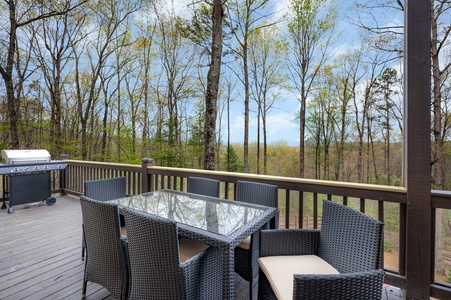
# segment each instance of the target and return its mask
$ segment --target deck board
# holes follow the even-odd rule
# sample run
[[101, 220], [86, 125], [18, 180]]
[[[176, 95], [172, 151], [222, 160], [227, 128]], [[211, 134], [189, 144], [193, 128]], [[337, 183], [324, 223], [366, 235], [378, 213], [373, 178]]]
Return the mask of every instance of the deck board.
[[[6, 300], [29, 299], [81, 299], [81, 293], [84, 263], [81, 259], [81, 210], [78, 198], [71, 196], [59, 196], [55, 205], [49, 207], [43, 203], [37, 206], [16, 206], [14, 214], [7, 214], [7, 210], [0, 210], [0, 298]], [[110, 300], [114, 299], [107, 290], [97, 284], [89, 283], [87, 290], [87, 299], [96, 300]], [[237, 275], [235, 280], [236, 284], [236, 299], [243, 300], [248, 299], [248, 283]]]

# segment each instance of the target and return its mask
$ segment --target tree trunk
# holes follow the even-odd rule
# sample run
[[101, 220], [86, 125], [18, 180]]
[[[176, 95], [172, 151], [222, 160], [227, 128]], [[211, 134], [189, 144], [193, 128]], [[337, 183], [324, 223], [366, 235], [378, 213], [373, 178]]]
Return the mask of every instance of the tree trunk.
[[389, 122], [390, 118], [389, 113], [389, 100], [387, 95], [386, 104], [386, 112], [387, 132], [387, 143], [386, 150], [387, 148], [386, 155], [386, 159], [387, 165], [386, 169], [387, 177], [387, 185], [391, 185], [391, 170], [390, 163], [391, 165], [390, 157], [391, 153], [390, 152], [390, 126]]
[[300, 112], [299, 118], [300, 132], [300, 144], [299, 159], [299, 176], [300, 178], [304, 178], [305, 174], [305, 162], [304, 164], [305, 156], [305, 126], [306, 122], [305, 118], [306, 110], [306, 100], [304, 96], [304, 87], [302, 90], [302, 96]]
[[214, 0], [212, 18], [212, 43], [210, 68], [207, 77], [207, 86], [205, 104], [205, 123], [204, 140], [205, 144], [204, 151], [204, 170], [214, 170], [215, 166], [215, 149], [216, 127], [217, 103], [219, 85], [222, 50], [222, 30], [223, 8], [222, 0]]
[[267, 138], [266, 113], [262, 118], [263, 125], [262, 123], [263, 129], [263, 157], [264, 161], [263, 166], [263, 174], [267, 175]]
[[244, 83], [244, 139], [244, 148], [243, 146], [244, 154], [244, 172], [247, 173], [249, 172], [249, 164], [248, 160], [249, 150], [249, 86], [248, 63], [248, 57], [247, 40], [247, 36], [245, 39], [243, 49], [243, 61]]
[[230, 118], [230, 88], [229, 91], [227, 101], [227, 171], [230, 172], [231, 168], [230, 154], [231, 140]]
[[256, 165], [256, 173], [259, 174], [260, 174], [260, 128], [261, 106], [261, 101], [257, 101], [257, 106], [258, 104], [257, 111], [257, 136], [256, 155], [257, 160]]
[[[441, 104], [442, 96], [441, 92], [442, 80], [442, 75], [439, 64], [439, 50], [437, 46], [438, 39], [437, 24], [434, 14], [434, 1], [431, 1], [431, 19], [432, 35], [431, 50], [432, 64], [433, 86], [433, 134], [434, 138], [433, 149], [433, 176], [434, 188], [439, 190], [443, 189], [443, 165], [442, 146], [443, 142], [442, 137], [442, 115]], [[444, 274], [444, 270], [442, 254], [442, 210], [437, 208], [436, 215], [436, 231], [435, 266], [436, 272], [440, 274]]]
[[18, 100], [14, 94], [13, 71], [14, 59], [14, 55], [16, 51], [17, 44], [16, 35], [17, 28], [16, 15], [16, 9], [15, 5], [16, 1], [7, 1], [9, 8], [10, 25], [9, 42], [8, 50], [6, 60], [6, 67], [4, 68], [0, 65], [0, 72], [4, 80], [5, 84], [7, 99], [7, 105], [10, 127], [10, 136], [11, 144], [10, 146], [14, 149], [19, 149], [20, 144], [19, 141], [19, 132], [18, 128], [19, 116], [19, 105]]

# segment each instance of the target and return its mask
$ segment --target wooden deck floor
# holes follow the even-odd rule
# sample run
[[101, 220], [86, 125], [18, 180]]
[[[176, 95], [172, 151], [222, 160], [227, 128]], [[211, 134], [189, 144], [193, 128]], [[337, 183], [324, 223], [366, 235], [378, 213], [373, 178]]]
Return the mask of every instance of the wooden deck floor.
[[[29, 299], [81, 299], [81, 293], [84, 264], [81, 260], [81, 211], [78, 198], [70, 196], [60, 196], [54, 206], [41, 205], [32, 207], [16, 206], [14, 214], [7, 214], [6, 210], [0, 210], [0, 299], [8, 300]], [[113, 299], [107, 290], [97, 284], [88, 284], [87, 299], [97, 300], [104, 299]], [[248, 299], [248, 283], [236, 275], [236, 299]]]

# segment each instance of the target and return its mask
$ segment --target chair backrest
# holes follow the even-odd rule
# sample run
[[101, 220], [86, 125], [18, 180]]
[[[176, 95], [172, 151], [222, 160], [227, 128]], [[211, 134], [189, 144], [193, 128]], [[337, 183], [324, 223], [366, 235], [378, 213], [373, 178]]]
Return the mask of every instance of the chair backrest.
[[120, 240], [120, 231], [118, 205], [113, 203], [94, 200], [84, 196], [80, 196], [80, 200], [82, 212], [84, 236], [87, 251], [86, 262], [86, 277], [88, 281], [95, 282], [103, 286], [117, 299], [125, 299], [127, 288], [127, 284], [128, 272], [126, 266], [126, 260], [124, 250]]
[[125, 208], [122, 212], [124, 217], [127, 228], [128, 250], [131, 282], [129, 299], [183, 299], [185, 289], [182, 276], [179, 265], [179, 249], [177, 227], [175, 222], [146, 214]]
[[90, 198], [100, 201], [106, 201], [126, 197], [126, 177], [119, 177], [117, 178], [113, 178], [97, 180], [87, 181], [84, 182], [84, 195]]
[[272, 207], [278, 207], [278, 187], [274, 185], [267, 184], [247, 181], [237, 181], [236, 188], [236, 200], [238, 201], [267, 206]]
[[363, 272], [378, 269], [380, 265], [382, 246], [383, 223], [347, 206], [341, 205], [328, 200], [323, 200], [323, 209], [322, 222], [320, 234], [320, 243], [319, 256], [337, 269], [340, 273]]
[[214, 197], [219, 197], [220, 191], [220, 181], [218, 180], [211, 179], [207, 178], [193, 177], [189, 177], [188, 180], [188, 192], [207, 196]]

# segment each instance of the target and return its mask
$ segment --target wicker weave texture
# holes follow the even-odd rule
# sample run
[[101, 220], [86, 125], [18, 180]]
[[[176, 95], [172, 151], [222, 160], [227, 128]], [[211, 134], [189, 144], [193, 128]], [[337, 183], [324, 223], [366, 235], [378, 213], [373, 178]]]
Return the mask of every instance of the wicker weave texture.
[[97, 283], [103, 286], [117, 299], [127, 299], [127, 292], [128, 274], [126, 256], [124, 252], [125, 244], [125, 240], [121, 238], [120, 232], [118, 208], [117, 204], [105, 202], [97, 201], [81, 195], [80, 200], [82, 210], [84, 237], [86, 245], [87, 255], [85, 263], [85, 269], [83, 287], [83, 294], [86, 294], [86, 284], [88, 281]]
[[[222, 295], [222, 270], [217, 268], [222, 265], [222, 252], [218, 249], [206, 250], [180, 264], [177, 224], [172, 221], [126, 208], [122, 210], [127, 228], [129, 261], [131, 278], [130, 295], [129, 299], [220, 299]], [[205, 289], [201, 293], [201, 287]]]
[[211, 179], [207, 178], [193, 177], [189, 177], [188, 180], [188, 192], [191, 193], [203, 195], [213, 197], [219, 197], [220, 191], [220, 181], [218, 180]]
[[[236, 200], [239, 201], [254, 204], [277, 208], [278, 206], [278, 187], [274, 185], [245, 181], [238, 181], [236, 187]], [[260, 239], [259, 231], [252, 235], [250, 247], [249, 249], [235, 248], [235, 271], [243, 278], [249, 282], [249, 295], [252, 297], [253, 284], [254, 280], [258, 275], [258, 263]], [[275, 221], [276, 227], [278, 223], [278, 219], [276, 215]]]
[[278, 187], [274, 185], [267, 184], [247, 181], [238, 181], [236, 187], [236, 200], [238, 201], [271, 207], [277, 207], [277, 202], [278, 198], [277, 195], [278, 191]]
[[126, 177], [119, 177], [117, 178], [113, 178], [97, 180], [87, 181], [84, 182], [84, 195], [90, 198], [101, 201], [106, 201], [126, 197]]
[[376, 300], [380, 300], [382, 295], [384, 272], [382, 269], [365, 272], [350, 273], [337, 275], [294, 275], [294, 290], [293, 299], [312, 300], [324, 300], [328, 299], [343, 300], [355, 299]]
[[[126, 196], [126, 177], [119, 177], [117, 178], [111, 178], [98, 180], [84, 181], [84, 196], [99, 201], [107, 201], [119, 198], [122, 198]], [[85, 241], [82, 236], [82, 259], [84, 258], [85, 246]], [[121, 215], [121, 227], [123, 224], [123, 218]]]
[[260, 255], [263, 257], [268, 256], [291, 255], [318, 255], [319, 251], [320, 234], [320, 230], [308, 229], [278, 229], [276, 230], [263, 230], [261, 236], [261, 248]]
[[[383, 223], [351, 208], [326, 200], [323, 203], [323, 214], [321, 230], [292, 229], [276, 230], [262, 230], [261, 235], [261, 256], [296, 255], [314, 254], [320, 256], [339, 271], [340, 275], [315, 275], [295, 274], [293, 299], [313, 299], [317, 300], [326, 299], [381, 299], [384, 272], [380, 267], [380, 262], [382, 247], [382, 241]], [[259, 299], [277, 299], [264, 273], [260, 270], [259, 285]]]
[[258, 232], [260, 228], [270, 221], [276, 215], [277, 211], [273, 208], [267, 210], [262, 214], [238, 230], [228, 237], [223, 236], [190, 226], [186, 226], [183, 224], [179, 224], [179, 234], [186, 238], [192, 239], [198, 242], [206, 244], [219, 249], [222, 251], [223, 263], [222, 268], [223, 272], [222, 285], [223, 299], [233, 299], [235, 286], [234, 281], [234, 250], [236, 246], [248, 236], [253, 233]]
[[341, 273], [346, 273], [368, 271], [380, 268], [380, 263], [382, 244], [382, 237], [383, 223], [349, 207], [329, 201], [323, 201], [323, 214], [320, 238], [320, 247], [319, 256], [335, 267]]
[[[244, 225], [227, 235], [223, 235], [212, 232], [185, 224], [181, 222], [177, 224], [178, 232], [179, 236], [193, 240], [197, 242], [211, 246], [206, 252], [208, 257], [210, 252], [219, 251], [220, 258], [215, 264], [211, 264], [216, 272], [220, 271], [219, 279], [211, 282], [218, 282], [222, 287], [222, 294], [218, 292], [211, 294], [212, 296], [207, 297], [201, 294], [201, 299], [233, 299], [235, 290], [234, 277], [234, 249], [239, 244], [248, 236], [258, 231], [276, 216], [277, 212], [276, 208], [272, 208], [260, 206], [258, 207], [263, 210], [261, 214], [250, 220]], [[119, 207], [122, 214], [127, 209], [124, 205]], [[202, 266], [202, 274], [208, 274]], [[209, 290], [203, 288], [200, 290], [205, 291], [209, 292]], [[213, 270], [211, 274], [216, 274]], [[211, 200], [216, 202], [216, 199]], [[224, 201], [231, 201], [229, 200], [221, 200]], [[211, 286], [207, 284], [206, 286]]]

